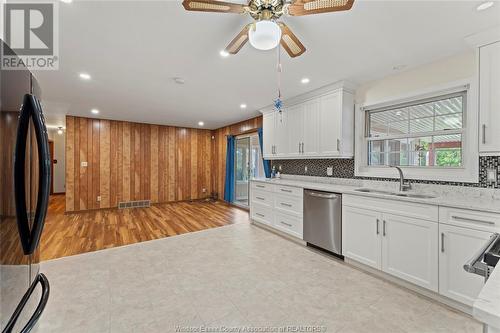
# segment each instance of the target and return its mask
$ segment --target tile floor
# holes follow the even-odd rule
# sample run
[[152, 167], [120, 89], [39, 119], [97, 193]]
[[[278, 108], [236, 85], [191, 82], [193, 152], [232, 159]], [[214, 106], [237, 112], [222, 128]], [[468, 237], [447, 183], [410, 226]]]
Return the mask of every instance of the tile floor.
[[468, 317], [420, 296], [353, 268], [341, 262], [315, 253], [309, 249], [250, 224], [237, 224], [229, 226], [44, 262], [41, 268], [49, 278], [51, 285], [50, 300], [37, 332], [176, 332], [180, 328], [193, 327], [195, 332], [202, 325], [213, 327], [273, 327], [287, 325], [319, 325], [324, 332], [476, 332], [481, 333], [481, 325]]

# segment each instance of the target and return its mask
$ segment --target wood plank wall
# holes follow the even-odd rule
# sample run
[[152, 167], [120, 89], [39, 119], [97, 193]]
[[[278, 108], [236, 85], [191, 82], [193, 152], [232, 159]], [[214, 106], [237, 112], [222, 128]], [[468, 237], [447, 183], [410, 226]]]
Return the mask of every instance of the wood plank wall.
[[[78, 211], [92, 209], [116, 207], [119, 202], [151, 199], [153, 203], [197, 199], [209, 196], [213, 189], [212, 163], [213, 143], [211, 138], [214, 131], [107, 120], [94, 119], [68, 116], [66, 120], [66, 211]], [[87, 166], [82, 166], [82, 162], [87, 162]], [[99, 195], [101, 200], [97, 201]]]
[[214, 176], [213, 182], [214, 184], [214, 191], [217, 192], [220, 199], [224, 198], [225, 177], [226, 163], [227, 140], [226, 135], [238, 135], [256, 130], [260, 127], [262, 127], [262, 115], [257, 117], [253, 118], [227, 126], [218, 129], [214, 131], [215, 142], [213, 154], [214, 158], [213, 164]]

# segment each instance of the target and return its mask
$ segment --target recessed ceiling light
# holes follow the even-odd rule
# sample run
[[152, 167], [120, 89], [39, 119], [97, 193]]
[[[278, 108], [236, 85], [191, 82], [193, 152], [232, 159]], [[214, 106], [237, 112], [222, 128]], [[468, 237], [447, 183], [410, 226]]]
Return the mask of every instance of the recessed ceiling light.
[[183, 78], [179, 77], [174, 77], [173, 80], [176, 84], [185, 84], [185, 80]]
[[308, 78], [302, 78], [301, 81], [302, 84], [308, 84], [310, 81], [310, 79]]
[[229, 54], [226, 50], [222, 50], [218, 53], [220, 53], [220, 56], [224, 57], [228, 57], [229, 55]]
[[492, 1], [488, 1], [483, 3], [482, 3], [476, 7], [477, 12], [478, 11], [482, 11], [487, 9], [493, 6], [494, 4], [494, 2]]
[[81, 79], [86, 80], [90, 80], [91, 78], [91, 76], [87, 73], [80, 73], [79, 76]]
[[93, 109], [92, 108], [91, 113], [95, 114], [99, 114], [100, 111], [97, 109]]
[[242, 109], [246, 109], [247, 107], [247, 105], [243, 103], [244, 104], [240, 104], [240, 108]]
[[204, 126], [204, 122], [203, 121], [199, 121], [198, 124], [200, 126]]

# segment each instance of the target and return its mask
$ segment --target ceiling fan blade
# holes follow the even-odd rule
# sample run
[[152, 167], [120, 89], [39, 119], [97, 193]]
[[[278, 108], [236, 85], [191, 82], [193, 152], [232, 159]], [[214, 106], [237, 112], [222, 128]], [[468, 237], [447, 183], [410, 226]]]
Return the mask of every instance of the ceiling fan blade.
[[299, 40], [292, 32], [288, 26], [280, 21], [279, 25], [281, 29], [282, 33], [281, 41], [281, 45], [292, 58], [302, 55], [306, 50], [304, 46]]
[[228, 45], [225, 49], [225, 51], [231, 54], [235, 54], [245, 45], [249, 38], [248, 36], [248, 32], [250, 28], [253, 24], [251, 23], [247, 25], [242, 29], [242, 30]]
[[330, 12], [350, 10], [353, 6], [354, 0], [297, 0], [289, 6], [288, 11], [289, 15], [294, 16], [299, 16], [315, 14]]
[[181, 3], [185, 9], [189, 11], [215, 12], [226, 13], [238, 13], [240, 14], [246, 12], [246, 5], [238, 4], [227, 2], [212, 0], [185, 0]]

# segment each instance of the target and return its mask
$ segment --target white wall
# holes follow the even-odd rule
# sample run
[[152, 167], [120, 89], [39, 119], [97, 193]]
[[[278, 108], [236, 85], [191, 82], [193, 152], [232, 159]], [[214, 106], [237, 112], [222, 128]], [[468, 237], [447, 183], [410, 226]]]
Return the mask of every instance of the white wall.
[[57, 130], [53, 129], [49, 129], [49, 139], [54, 142], [54, 157], [57, 161], [57, 164], [54, 164], [54, 171], [53, 173], [54, 177], [53, 181], [54, 193], [61, 193], [65, 192], [65, 132], [61, 135], [57, 134]]
[[469, 52], [457, 55], [435, 62], [410, 69], [363, 85], [357, 88], [355, 100], [357, 105], [365, 105], [376, 104], [388, 100], [397, 99], [398, 97], [410, 94], [452, 82], [459, 81], [465, 79], [474, 78], [476, 71], [475, 54], [473, 50]]

